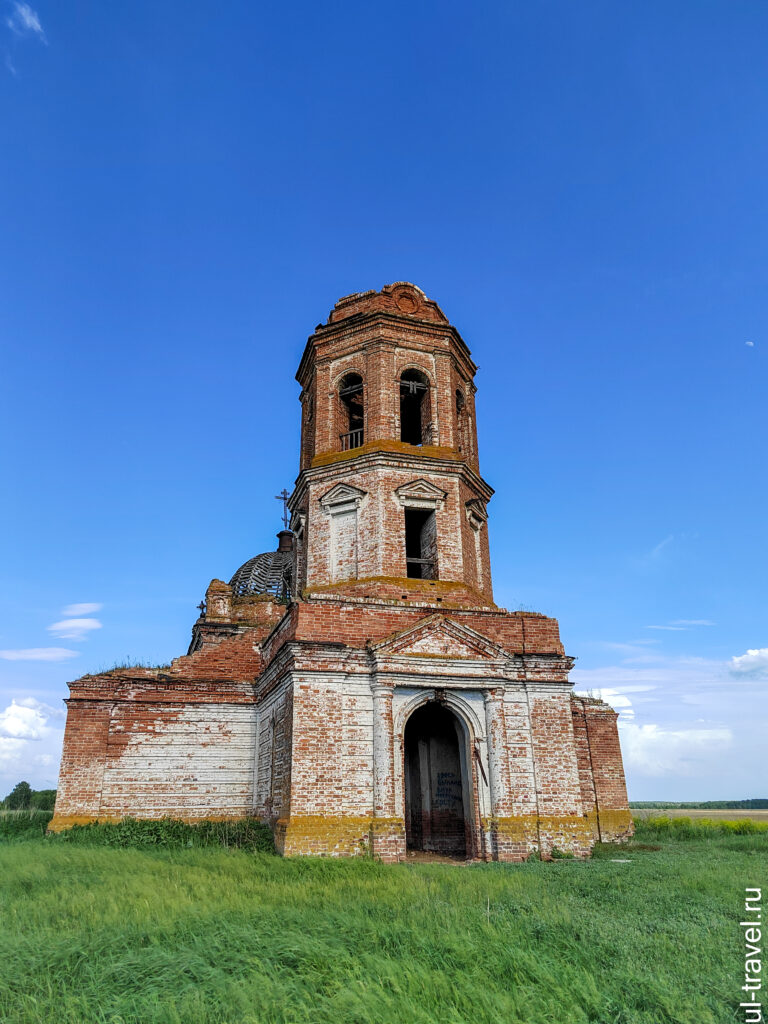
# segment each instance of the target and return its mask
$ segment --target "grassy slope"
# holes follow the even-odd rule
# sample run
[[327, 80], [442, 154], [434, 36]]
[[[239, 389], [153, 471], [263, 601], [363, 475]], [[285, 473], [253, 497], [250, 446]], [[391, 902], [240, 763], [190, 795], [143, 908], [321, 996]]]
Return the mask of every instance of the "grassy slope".
[[[91, 847], [34, 840], [0, 846], [0, 899], [3, 905], [0, 939], [0, 1019], [4, 1022], [68, 1022], [236, 1024], [359, 1022], [411, 1024], [473, 1022], [660, 1024], [671, 1022], [718, 1024], [733, 1020], [743, 959], [737, 926], [745, 885], [760, 885], [768, 851], [767, 836], [738, 836], [669, 844], [660, 852], [611, 850], [604, 859], [507, 866], [383, 865], [370, 861], [282, 860], [268, 855], [213, 849], [147, 851]], [[612, 863], [610, 856], [632, 856], [631, 864]]]

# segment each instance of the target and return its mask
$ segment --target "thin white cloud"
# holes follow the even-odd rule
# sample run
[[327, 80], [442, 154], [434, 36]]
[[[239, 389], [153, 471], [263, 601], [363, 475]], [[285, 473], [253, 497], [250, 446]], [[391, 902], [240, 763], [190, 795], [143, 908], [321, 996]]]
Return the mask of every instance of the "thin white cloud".
[[712, 759], [724, 753], [732, 744], [733, 734], [730, 728], [683, 728], [675, 729], [665, 728], [655, 723], [641, 724], [626, 722], [620, 724], [622, 752], [628, 769], [633, 769], [647, 777], [673, 776], [693, 777], [710, 768]]
[[43, 42], [47, 42], [38, 14], [29, 4], [14, 0], [12, 13], [6, 20], [8, 27], [17, 35], [33, 34]]
[[692, 627], [707, 626], [715, 626], [714, 622], [710, 620], [700, 619], [695, 620], [687, 619], [675, 619], [666, 624], [649, 625], [644, 628], [649, 629], [667, 631], [685, 631]]
[[99, 603], [80, 603], [78, 604], [71, 604], [63, 608], [61, 613], [65, 618], [80, 617], [92, 615], [98, 612], [103, 608], [103, 604]]
[[[599, 686], [591, 688], [592, 692], [597, 693], [601, 699], [606, 699], [615, 694], [636, 693], [647, 692], [656, 689], [656, 685], [650, 683], [646, 684], [642, 683], [621, 683], [618, 687], [608, 686]], [[584, 677], [590, 678], [598, 672], [601, 672], [605, 670], [582, 670], [579, 672], [575, 671], [570, 674], [573, 676], [577, 675]], [[581, 683], [583, 691], [583, 680], [579, 680]]]
[[768, 648], [763, 648], [759, 649], [749, 649], [744, 655], [732, 657], [730, 663], [730, 670], [735, 675], [758, 677], [768, 676]]
[[658, 650], [654, 649], [652, 645], [658, 644], [660, 641], [656, 639], [629, 643], [602, 643], [603, 648], [620, 653], [622, 657], [622, 664], [652, 664], [664, 660], [666, 656]]
[[50, 625], [48, 629], [55, 637], [63, 639], [69, 639], [79, 641], [86, 639], [90, 632], [102, 628], [102, 624], [98, 619], [92, 618], [69, 618]]
[[633, 654], [638, 653], [644, 653], [649, 645], [659, 644], [660, 640], [656, 638], [645, 638], [627, 642], [602, 642], [601, 646], [606, 649]]
[[745, 344], [748, 347], [754, 347], [755, 343], [752, 341], [746, 341]]
[[659, 689], [670, 702], [675, 701], [680, 693], [700, 692], [704, 689], [711, 689], [723, 694], [728, 684], [728, 664], [724, 662], [693, 657], [664, 657], [652, 664], [636, 666], [630, 661], [589, 669], [574, 669], [569, 675], [579, 690], [611, 688], [621, 693], [630, 692], [641, 692], [636, 687]]
[[67, 660], [78, 656], [80, 652], [75, 650], [59, 647], [48, 647], [46, 648], [16, 649], [8, 649], [0, 650], [0, 659], [11, 661], [50, 661], [54, 662]]
[[636, 694], [651, 691], [656, 688], [652, 685], [629, 685], [618, 687], [600, 687], [592, 688], [586, 693], [582, 690], [578, 691], [580, 695], [597, 697], [610, 705], [614, 710], [618, 711], [620, 720], [633, 720], [636, 713], [632, 702], [638, 700], [637, 696], [627, 697], [628, 693]]
[[680, 619], [671, 621], [671, 626], [712, 626], [716, 625], [713, 621], [701, 619], [695, 620]]
[[657, 558], [666, 547], [674, 541], [674, 535], [669, 535], [654, 547], [651, 551], [649, 557], [653, 559]]

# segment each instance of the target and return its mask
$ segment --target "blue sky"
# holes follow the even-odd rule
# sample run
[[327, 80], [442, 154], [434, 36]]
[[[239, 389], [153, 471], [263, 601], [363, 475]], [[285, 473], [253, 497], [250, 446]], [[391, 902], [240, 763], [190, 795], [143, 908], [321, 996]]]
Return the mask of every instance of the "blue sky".
[[0, 342], [0, 460], [5, 499], [0, 507], [0, 790], [25, 777], [36, 786], [55, 785], [67, 680], [128, 658], [159, 664], [184, 651], [205, 585], [273, 544], [280, 511], [273, 498], [297, 473], [299, 406], [294, 374], [307, 336], [342, 294], [410, 279], [436, 300], [463, 334], [476, 358], [482, 471], [497, 492], [489, 509], [496, 601], [557, 616], [579, 690], [599, 690], [618, 707], [631, 798], [693, 799], [763, 796], [768, 658], [765, 431], [768, 336], [768, 76], [765, 59], [768, 7], [753, 0], [612, 3], [393, 4], [85, 3], [0, 1]]

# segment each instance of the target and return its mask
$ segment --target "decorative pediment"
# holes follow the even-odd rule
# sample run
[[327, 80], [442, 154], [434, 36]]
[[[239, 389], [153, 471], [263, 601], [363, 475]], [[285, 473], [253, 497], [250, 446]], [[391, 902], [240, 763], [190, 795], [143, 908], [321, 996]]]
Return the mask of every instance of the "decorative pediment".
[[401, 505], [415, 508], [434, 509], [441, 508], [447, 496], [446, 492], [425, 479], [418, 479], [396, 488], [395, 493]]
[[510, 655], [495, 643], [477, 632], [440, 614], [434, 614], [407, 629], [375, 644], [372, 649], [379, 656], [399, 656], [453, 658], [480, 660], [509, 659]]
[[359, 506], [367, 492], [359, 488], [343, 483], [339, 483], [334, 486], [319, 499], [321, 506], [326, 512], [331, 513], [350, 510]]
[[474, 498], [465, 503], [466, 514], [469, 522], [473, 529], [479, 530], [486, 521], [487, 523], [488, 515], [485, 506], [480, 499]]
[[335, 323], [360, 313], [367, 313], [380, 310], [388, 313], [403, 314], [448, 325], [448, 320], [436, 302], [429, 299], [421, 289], [409, 282], [397, 282], [386, 286], [379, 292], [371, 290], [346, 296], [337, 301], [328, 319], [328, 323]]

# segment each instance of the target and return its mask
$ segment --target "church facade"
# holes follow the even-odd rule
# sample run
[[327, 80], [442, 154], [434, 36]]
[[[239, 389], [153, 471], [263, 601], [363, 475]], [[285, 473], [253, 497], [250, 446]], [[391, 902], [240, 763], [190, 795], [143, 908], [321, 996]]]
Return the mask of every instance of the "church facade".
[[437, 305], [410, 283], [343, 297], [308, 340], [298, 371], [302, 412], [299, 477], [288, 501], [291, 526], [278, 533], [278, 548], [246, 561], [228, 583], [212, 580], [187, 653], [165, 669], [120, 669], [72, 682], [53, 829], [89, 821], [168, 816], [190, 821], [254, 815], [272, 825], [278, 850], [287, 855], [353, 855], [365, 852], [392, 862], [415, 850], [487, 860], [514, 860], [558, 850], [586, 857], [595, 841], [617, 841], [632, 833], [615, 712], [601, 701], [574, 695], [556, 620], [532, 612], [508, 612], [494, 604], [487, 527], [492, 490], [480, 474], [475, 413], [475, 367], [465, 342]]

